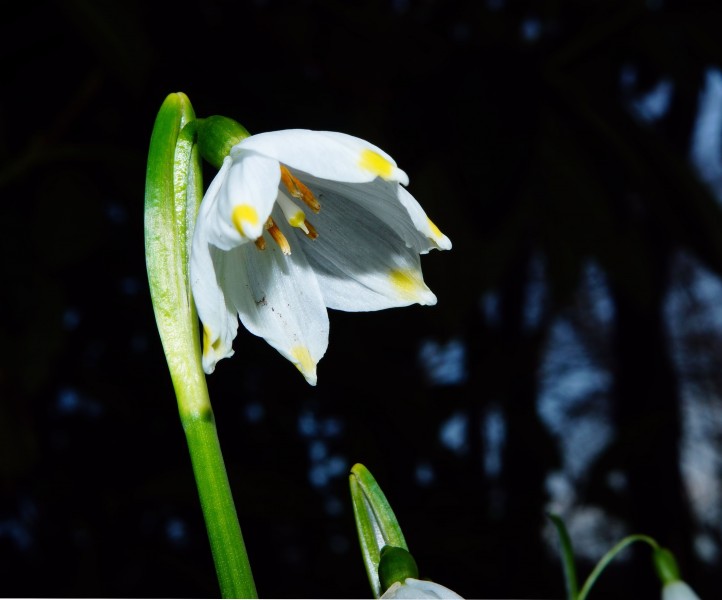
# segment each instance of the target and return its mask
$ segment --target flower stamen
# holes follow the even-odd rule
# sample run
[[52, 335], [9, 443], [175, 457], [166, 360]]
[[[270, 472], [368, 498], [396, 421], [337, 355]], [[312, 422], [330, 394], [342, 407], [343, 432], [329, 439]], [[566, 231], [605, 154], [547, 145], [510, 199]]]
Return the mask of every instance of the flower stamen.
[[307, 236], [311, 239], [315, 239], [319, 236], [315, 228], [308, 220], [304, 220], [305, 230], [304, 230]]
[[284, 255], [291, 255], [291, 250], [290, 245], [288, 241], [271, 217], [269, 217], [265, 225], [266, 229], [279, 247]]
[[319, 202], [309, 188], [293, 175], [287, 167], [281, 165], [281, 181], [293, 197], [302, 201], [315, 213], [319, 212], [321, 207]]
[[266, 244], [265, 239], [261, 236], [254, 241], [254, 242], [259, 251], [265, 250]]

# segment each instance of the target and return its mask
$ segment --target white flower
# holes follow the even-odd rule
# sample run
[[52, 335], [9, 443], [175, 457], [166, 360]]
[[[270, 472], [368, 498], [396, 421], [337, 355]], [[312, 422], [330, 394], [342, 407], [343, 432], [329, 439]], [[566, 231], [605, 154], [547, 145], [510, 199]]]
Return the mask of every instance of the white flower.
[[203, 327], [203, 369], [210, 374], [219, 360], [232, 355], [238, 317], [250, 332], [263, 338], [299, 369], [309, 383], [316, 385], [316, 365], [327, 349], [329, 326], [327, 308], [349, 311], [369, 311], [414, 304], [433, 305], [437, 299], [423, 281], [419, 256], [434, 248], [451, 249], [451, 241], [438, 230], [405, 187], [409, 178], [384, 151], [365, 141], [342, 133], [301, 130], [288, 130], [258, 134], [245, 139], [232, 148], [201, 202], [192, 245], [190, 268], [192, 290]]
[[662, 591], [662, 600], [700, 600], [699, 596], [692, 590], [688, 584], [681, 580], [678, 580], [671, 582], [664, 585]]
[[411, 578], [407, 578], [403, 584], [399, 582], [392, 584], [380, 598], [383, 599], [411, 600], [416, 599], [461, 599], [463, 598], [451, 590], [433, 582], [415, 579]]

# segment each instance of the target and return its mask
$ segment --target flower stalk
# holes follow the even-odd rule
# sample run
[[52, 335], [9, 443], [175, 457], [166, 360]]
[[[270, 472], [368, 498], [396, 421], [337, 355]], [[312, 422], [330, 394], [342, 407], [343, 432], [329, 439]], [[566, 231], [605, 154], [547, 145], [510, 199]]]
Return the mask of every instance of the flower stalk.
[[165, 99], [156, 118], [150, 142], [145, 191], [145, 238], [146, 260], [150, 291], [157, 324], [175, 392], [181, 421], [186, 437], [222, 596], [226, 598], [257, 598], [256, 591], [221, 451], [204, 373], [202, 369], [199, 327], [189, 281], [189, 258], [196, 214], [203, 194], [200, 157], [196, 143], [196, 124], [194, 111], [188, 97], [181, 93], [172, 93]]
[[671, 551], [660, 546], [656, 540], [647, 535], [635, 534], [624, 537], [603, 555], [587, 578], [579, 591], [571, 541], [563, 520], [557, 515], [549, 513], [547, 515], [556, 527], [560, 543], [568, 600], [586, 600], [592, 588], [602, 573], [613, 560], [625, 549], [633, 543], [640, 542], [648, 545], [652, 550], [652, 558], [656, 572], [663, 586], [662, 593], [663, 600], [700, 600], [694, 592], [685, 582], [680, 579], [679, 570], [675, 559]]

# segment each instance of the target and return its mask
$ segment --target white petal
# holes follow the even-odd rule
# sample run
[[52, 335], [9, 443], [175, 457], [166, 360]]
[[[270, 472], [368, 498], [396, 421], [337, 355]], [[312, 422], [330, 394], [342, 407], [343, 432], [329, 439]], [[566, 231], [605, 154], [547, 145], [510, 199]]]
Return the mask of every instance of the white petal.
[[205, 225], [208, 229], [208, 240], [219, 249], [227, 250], [256, 239], [263, 234], [265, 222], [270, 215], [278, 193], [278, 186], [280, 179], [280, 166], [277, 160], [249, 152], [237, 154], [234, 158], [225, 160], [221, 170], [213, 181], [201, 206], [205, 203], [217, 180], [222, 180], [214, 195], [211, 208], [199, 211], [199, 219], [206, 219]]
[[375, 145], [350, 135], [334, 132], [293, 129], [263, 133], [248, 137], [241, 142], [231, 151], [231, 155], [244, 150], [252, 150], [269, 157], [274, 158], [285, 165], [321, 178], [338, 181], [353, 182], [368, 182], [378, 177], [408, 185], [408, 178], [391, 157]]
[[407, 306], [414, 303], [429, 305], [436, 304], [436, 298], [423, 281], [419, 256], [413, 248], [409, 248], [399, 236], [373, 214], [354, 203], [330, 194], [325, 196], [321, 212], [310, 219], [319, 234], [316, 240], [299, 239], [297, 243], [302, 246], [316, 273], [326, 307], [347, 311], [370, 311], [393, 307]]
[[[328, 343], [329, 321], [316, 277], [305, 259], [301, 249], [292, 246], [292, 256], [285, 256], [272, 241], [268, 241], [265, 250], [261, 251], [253, 245], [245, 245], [230, 251], [224, 265], [223, 280], [221, 284], [235, 307], [244, 326], [252, 333], [263, 338], [296, 366], [311, 385], [316, 385], [316, 365], [325, 353]], [[293, 238], [280, 213], [274, 216], [274, 220], [288, 237]]]
[[211, 236], [215, 237], [217, 233], [211, 231], [219, 228], [218, 219], [218, 205], [221, 189], [225, 182], [233, 162], [230, 157], [226, 157], [221, 167], [216, 175], [211, 182], [203, 198], [198, 211], [194, 233], [194, 238], [202, 235], [204, 240], [207, 242]]
[[306, 175], [304, 183], [321, 197], [331, 194], [342, 198], [341, 203], [350, 200], [363, 207], [383, 221], [401, 237], [408, 246], [423, 255], [433, 248], [450, 249], [451, 243], [430, 220], [419, 204], [406, 189], [397, 184], [380, 180], [363, 184], [353, 184], [323, 180]]
[[[427, 215], [418, 202], [406, 189], [399, 187], [398, 192], [399, 201], [403, 205], [417, 230], [433, 243], [434, 247], [444, 250], [450, 250], [452, 246], [451, 242], [447, 236], [443, 234]], [[426, 253], [422, 249], [421, 253]]]
[[407, 578], [403, 584], [396, 582], [381, 596], [381, 599], [402, 599], [406, 600], [423, 599], [438, 599], [463, 600], [462, 597], [451, 590], [445, 587], [430, 581]]
[[683, 581], [679, 580], [664, 585], [662, 592], [662, 600], [700, 600], [699, 596], [692, 590], [690, 586]]
[[196, 227], [193, 238], [190, 265], [190, 281], [196, 307], [203, 326], [203, 355], [202, 360], [204, 371], [208, 374], [213, 373], [216, 364], [220, 359], [233, 356], [232, 343], [237, 331], [238, 320], [234, 309], [227, 306], [225, 297], [217, 278], [216, 269], [221, 269], [225, 253], [209, 245], [206, 235], [206, 231], [199, 223]]

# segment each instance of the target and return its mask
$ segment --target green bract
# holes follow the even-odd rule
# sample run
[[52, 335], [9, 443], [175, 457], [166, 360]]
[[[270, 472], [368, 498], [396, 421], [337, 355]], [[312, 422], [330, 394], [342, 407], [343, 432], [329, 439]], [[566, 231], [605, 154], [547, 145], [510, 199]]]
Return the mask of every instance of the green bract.
[[187, 391], [198, 386], [205, 389], [205, 380], [201, 369], [198, 319], [192, 299], [188, 273], [190, 249], [195, 219], [202, 195], [202, 185], [200, 157], [194, 144], [195, 115], [189, 99], [183, 93], [174, 93], [167, 96], [158, 113], [151, 138], [147, 167], [145, 198], [145, 252], [150, 291], [157, 324], [179, 404], [184, 410], [204, 410]]
[[[386, 547], [393, 547], [391, 559], [398, 556], [396, 550], [400, 549], [408, 553], [408, 547], [400, 527], [392, 509], [379, 485], [365, 466], [356, 463], [351, 470], [349, 481], [356, 525], [364, 563], [374, 596], [378, 599], [387, 587], [382, 586], [379, 574], [382, 550]], [[411, 573], [406, 577], [415, 577]]]

